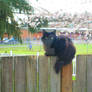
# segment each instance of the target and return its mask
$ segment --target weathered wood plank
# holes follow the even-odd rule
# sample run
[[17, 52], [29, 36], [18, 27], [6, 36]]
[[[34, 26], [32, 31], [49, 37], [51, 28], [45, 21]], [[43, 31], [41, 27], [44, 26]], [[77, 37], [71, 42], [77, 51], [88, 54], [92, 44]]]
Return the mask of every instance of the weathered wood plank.
[[26, 84], [25, 86], [26, 82], [26, 79], [25, 75], [26, 73], [25, 74], [26, 69], [25, 68], [26, 64], [25, 66], [26, 58], [27, 57], [21, 56], [17, 57], [15, 57], [15, 92], [26, 92]]
[[37, 76], [36, 63], [36, 58], [37, 60], [36, 56], [28, 56], [26, 60], [26, 79], [27, 85], [26, 92], [37, 92]]
[[56, 61], [56, 57], [51, 57], [51, 63], [50, 67], [51, 65], [51, 70], [50, 75], [51, 73], [50, 78], [51, 88], [51, 92], [60, 92], [60, 73], [58, 74], [55, 73], [54, 66]]
[[72, 64], [67, 64], [69, 65], [63, 66], [61, 72], [62, 70], [61, 75], [61, 90], [62, 88], [61, 92], [72, 92]]
[[87, 92], [92, 92], [92, 56], [90, 55], [88, 55], [87, 58]]
[[39, 92], [48, 92], [48, 58], [45, 56], [40, 56], [39, 59]]
[[87, 57], [83, 55], [79, 55], [81, 56], [77, 56], [77, 63], [76, 61], [77, 65], [76, 69], [77, 67], [76, 76], [76, 80], [73, 85], [73, 92], [87, 92], [87, 85], [86, 87], [87, 83], [86, 85], [87, 80], [85, 79], [87, 79], [86, 76], [86, 69], [87, 67], [86, 66], [87, 62], [86, 61]]
[[0, 56], [0, 92], [1, 92], [1, 91], [2, 86], [1, 88], [2, 83], [1, 85], [2, 77], [2, 58]]
[[73, 83], [72, 88], [72, 92], [76, 92], [77, 88], [76, 87], [77, 85], [76, 80], [73, 80], [72, 85]]
[[13, 75], [12, 77], [13, 73], [13, 57], [3, 57], [2, 60], [2, 88], [1, 92], [13, 92]]

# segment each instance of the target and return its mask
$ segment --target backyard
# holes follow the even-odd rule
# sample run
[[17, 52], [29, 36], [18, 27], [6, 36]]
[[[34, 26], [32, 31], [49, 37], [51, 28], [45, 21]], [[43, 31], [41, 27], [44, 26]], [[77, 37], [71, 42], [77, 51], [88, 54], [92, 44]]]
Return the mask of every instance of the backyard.
[[[24, 54], [28, 55], [26, 54], [31, 55], [36, 55], [38, 51], [40, 55], [44, 55], [44, 50], [42, 45], [40, 44], [34, 44], [32, 45], [32, 49], [29, 49], [29, 44], [18, 44], [16, 45], [0, 45], [0, 53], [5, 53], [9, 54], [12, 50], [12, 53], [16, 55], [16, 54], [19, 55], [24, 55]], [[92, 54], [92, 44], [75, 44], [76, 50], [76, 55], [85, 54]]]

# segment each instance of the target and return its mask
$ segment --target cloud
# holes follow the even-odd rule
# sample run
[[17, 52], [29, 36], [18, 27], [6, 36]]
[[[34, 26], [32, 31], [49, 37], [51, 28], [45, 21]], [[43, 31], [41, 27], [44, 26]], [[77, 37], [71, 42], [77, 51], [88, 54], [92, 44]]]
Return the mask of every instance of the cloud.
[[38, 2], [34, 0], [30, 0], [28, 1], [32, 2], [33, 5], [37, 7], [39, 7], [39, 6], [48, 10], [51, 12], [53, 12], [61, 9], [65, 11], [73, 13], [76, 12], [80, 13], [84, 11], [87, 11], [92, 12], [92, 7], [91, 9], [92, 4], [92, 0], [87, 1], [89, 0], [38, 0]]

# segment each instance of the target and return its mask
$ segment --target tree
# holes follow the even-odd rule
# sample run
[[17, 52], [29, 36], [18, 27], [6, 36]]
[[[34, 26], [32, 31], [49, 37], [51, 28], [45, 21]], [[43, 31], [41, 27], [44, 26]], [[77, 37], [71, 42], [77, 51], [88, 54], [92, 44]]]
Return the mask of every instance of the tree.
[[30, 32], [32, 33], [39, 32], [40, 28], [43, 27], [47, 27], [48, 25], [48, 19], [46, 17], [40, 16], [39, 17], [35, 16], [36, 17], [31, 17], [33, 18], [29, 19], [29, 22], [28, 27]]
[[22, 13], [26, 13], [27, 14], [31, 12], [29, 11], [33, 11], [33, 7], [28, 4], [26, 0], [0, 0], [0, 36], [2, 40], [3, 38], [4, 33], [7, 33], [9, 38], [10, 35], [12, 35], [19, 40], [21, 40], [20, 33], [21, 35], [20, 29], [17, 22], [14, 18], [14, 12]]

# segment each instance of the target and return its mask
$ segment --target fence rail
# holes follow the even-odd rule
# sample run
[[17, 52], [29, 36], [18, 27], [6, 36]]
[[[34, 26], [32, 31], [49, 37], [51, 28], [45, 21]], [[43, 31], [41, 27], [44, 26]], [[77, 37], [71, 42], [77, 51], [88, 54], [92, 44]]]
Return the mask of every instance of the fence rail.
[[55, 57], [36, 56], [12, 56], [8, 57], [0, 57], [0, 92], [72, 92], [72, 64], [66, 65], [68, 66], [63, 67], [62, 72], [57, 75], [54, 70], [53, 67], [55, 63], [56, 59]]

